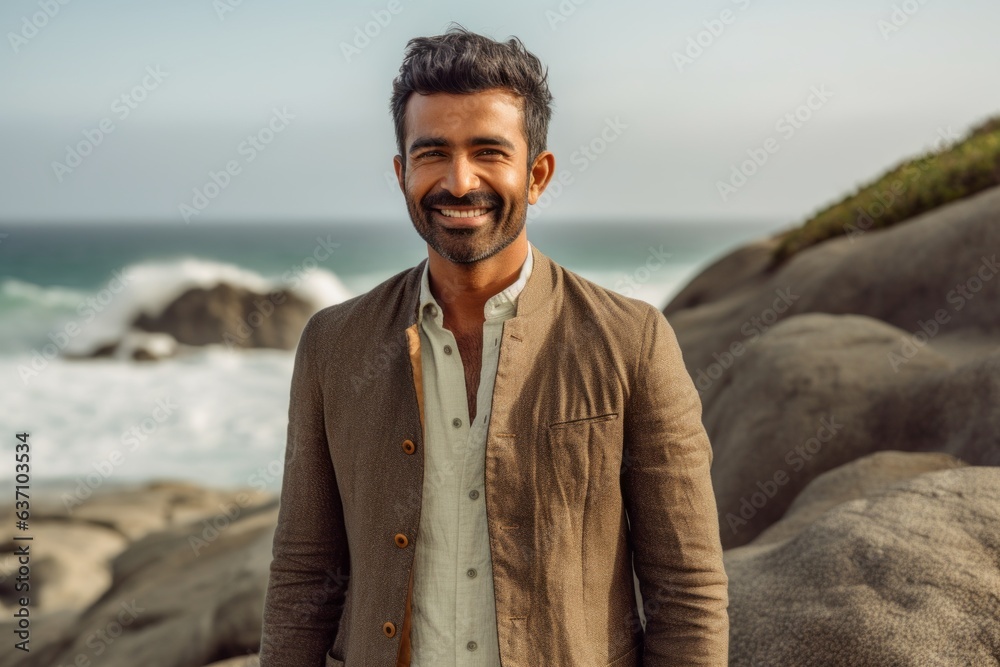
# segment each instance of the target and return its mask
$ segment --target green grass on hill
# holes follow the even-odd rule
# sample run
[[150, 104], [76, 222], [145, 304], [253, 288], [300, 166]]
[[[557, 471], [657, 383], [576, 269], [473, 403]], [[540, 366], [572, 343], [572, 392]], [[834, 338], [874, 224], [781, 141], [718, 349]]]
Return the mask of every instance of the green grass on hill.
[[959, 142], [905, 161], [838, 202], [820, 211], [801, 226], [783, 234], [773, 256], [773, 266], [782, 263], [801, 250], [835, 237], [860, 235], [872, 230], [887, 228], [955, 200], [970, 196], [990, 187], [1000, 185], [1000, 115], [974, 128]]

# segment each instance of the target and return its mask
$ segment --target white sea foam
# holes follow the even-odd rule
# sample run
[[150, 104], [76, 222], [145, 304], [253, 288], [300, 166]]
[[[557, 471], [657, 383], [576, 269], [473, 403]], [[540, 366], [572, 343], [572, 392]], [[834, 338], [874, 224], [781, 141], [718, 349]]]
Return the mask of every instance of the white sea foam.
[[[56, 358], [26, 384], [19, 381], [18, 365], [29, 361], [18, 357], [0, 357], [0, 406], [0, 426], [6, 434], [24, 431], [31, 433], [33, 478], [43, 479], [99, 475], [100, 482], [172, 478], [192, 480], [214, 486], [247, 485], [258, 470], [269, 466], [274, 472], [283, 456], [293, 353], [279, 350], [230, 351], [220, 346], [209, 346], [189, 356], [142, 364], [123, 364], [110, 359], [79, 361]], [[13, 467], [0, 468], [0, 479], [10, 481]], [[269, 491], [278, 491], [278, 479], [267, 481]]]

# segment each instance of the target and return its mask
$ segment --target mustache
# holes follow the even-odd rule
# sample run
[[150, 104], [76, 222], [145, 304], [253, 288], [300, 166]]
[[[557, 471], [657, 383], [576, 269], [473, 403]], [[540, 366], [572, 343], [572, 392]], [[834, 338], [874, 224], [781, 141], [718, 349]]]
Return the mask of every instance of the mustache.
[[446, 207], [450, 206], [461, 207], [494, 208], [500, 208], [503, 203], [502, 197], [493, 192], [471, 192], [462, 197], [456, 197], [447, 192], [437, 192], [426, 196], [420, 202], [425, 208]]

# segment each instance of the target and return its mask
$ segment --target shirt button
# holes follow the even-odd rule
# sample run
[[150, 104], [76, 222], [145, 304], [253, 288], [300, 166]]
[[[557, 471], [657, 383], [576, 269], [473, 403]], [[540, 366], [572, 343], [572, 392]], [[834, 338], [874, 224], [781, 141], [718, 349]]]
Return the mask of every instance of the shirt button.
[[472, 489], [469, 493], [469, 498], [474, 500], [478, 498], [479, 494], [478, 490]]
[[477, 571], [473, 568], [471, 568], [467, 570], [467, 576], [470, 578], [475, 578], [477, 575]]
[[452, 353], [452, 349], [450, 345], [445, 345], [443, 349], [446, 355], [451, 355]]
[[459, 418], [454, 418], [452, 422], [453, 427], [458, 428], [460, 428], [462, 424], [462, 420]]
[[406, 535], [401, 533], [397, 533], [394, 537], [395, 544], [400, 548], [404, 548], [408, 546], [408, 539]]
[[477, 643], [474, 641], [469, 641], [467, 644], [467, 649], [470, 651], [475, 651], [478, 647]]
[[407, 454], [413, 454], [415, 451], [415, 445], [410, 439], [405, 439], [402, 444], [403, 451]]
[[392, 638], [395, 634], [396, 630], [395, 625], [391, 622], [385, 622], [382, 627], [383, 631], [386, 636]]
[[426, 308], [427, 313], [432, 317], [436, 317], [437, 313], [437, 308], [433, 304], [429, 304]]

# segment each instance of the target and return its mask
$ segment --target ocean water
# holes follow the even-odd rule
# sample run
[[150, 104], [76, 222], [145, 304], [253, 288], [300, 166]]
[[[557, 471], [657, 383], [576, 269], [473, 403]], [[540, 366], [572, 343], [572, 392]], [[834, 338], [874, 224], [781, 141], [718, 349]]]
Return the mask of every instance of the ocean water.
[[[193, 354], [146, 364], [121, 359], [75, 360], [64, 357], [118, 337], [141, 311], [155, 312], [189, 286], [226, 282], [265, 291], [279, 285], [290, 286], [324, 307], [361, 293], [426, 257], [426, 247], [407, 221], [396, 224], [223, 224], [184, 226], [175, 223], [5, 225], [0, 231], [0, 285], [0, 434], [9, 439], [22, 430], [31, 433], [33, 484], [80, 488], [82, 494], [104, 486], [158, 479], [186, 480], [218, 487], [251, 486], [275, 492], [279, 491], [293, 353], [273, 350], [233, 352], [220, 345], [202, 348]], [[604, 286], [662, 307], [699, 269], [741, 243], [775, 232], [778, 223], [609, 223], [601, 224], [529, 223], [528, 240], [560, 264]], [[13, 481], [12, 464], [0, 466], [0, 481]]]

